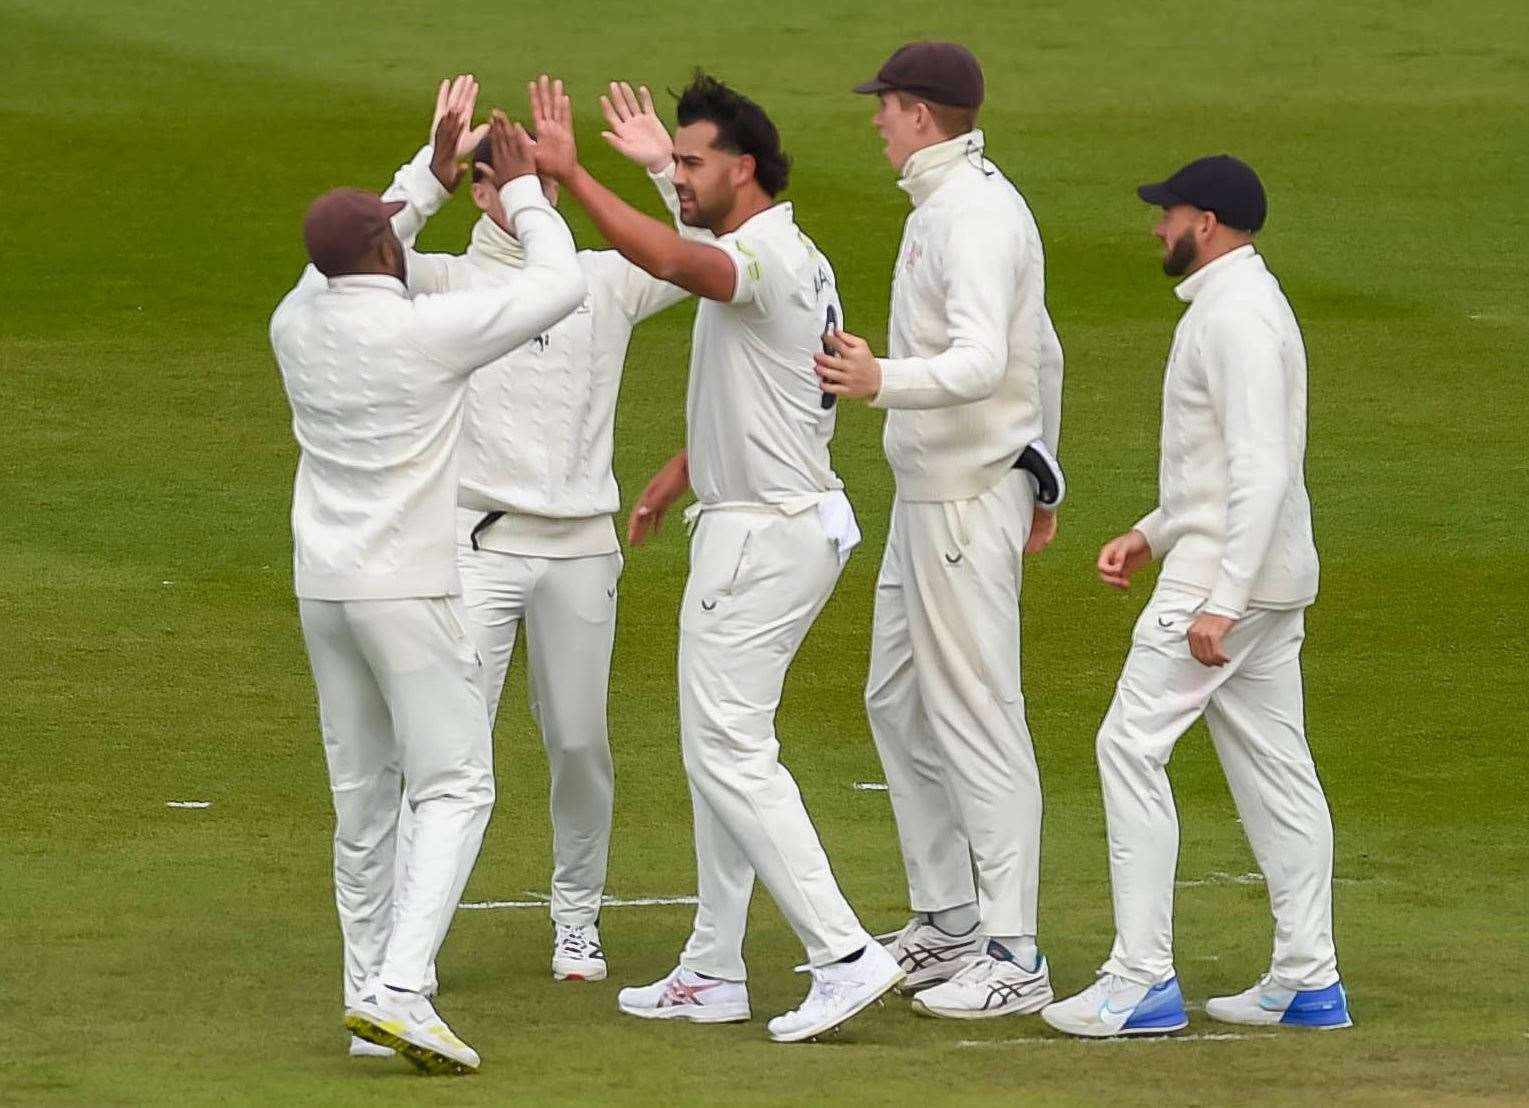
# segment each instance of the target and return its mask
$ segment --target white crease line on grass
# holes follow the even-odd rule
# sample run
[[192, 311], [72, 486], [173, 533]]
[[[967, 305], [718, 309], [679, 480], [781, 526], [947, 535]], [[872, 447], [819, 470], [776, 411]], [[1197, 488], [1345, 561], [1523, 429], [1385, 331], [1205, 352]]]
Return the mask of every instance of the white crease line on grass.
[[1202, 878], [1176, 881], [1175, 886], [1182, 888], [1199, 887], [1225, 884], [1246, 885], [1263, 884], [1265, 880], [1264, 875], [1256, 871], [1235, 875], [1219, 871], [1212, 871]]
[[1059, 1037], [1029, 1037], [990, 1041], [976, 1040], [960, 1040], [955, 1045], [959, 1048], [977, 1048], [1066, 1043], [1077, 1043], [1085, 1045], [1129, 1044], [1241, 1041], [1279, 1038], [1273, 1034], [1209, 1033], [1198, 1033], [1187, 1035], [1179, 1035], [1095, 1038]]
[[211, 801], [170, 800], [166, 802], [166, 807], [174, 809], [205, 809], [211, 806]]
[[852, 787], [856, 790], [863, 791], [873, 791], [884, 792], [888, 791], [888, 787], [885, 783], [875, 782], [855, 782]]
[[[602, 897], [602, 907], [639, 907], [658, 906], [695, 905], [699, 902], [695, 896], [673, 896], [669, 897], [650, 897], [626, 898]], [[539, 908], [547, 908], [550, 902], [547, 898], [521, 901], [501, 901], [461, 902], [458, 907], [465, 910], [485, 910]]]

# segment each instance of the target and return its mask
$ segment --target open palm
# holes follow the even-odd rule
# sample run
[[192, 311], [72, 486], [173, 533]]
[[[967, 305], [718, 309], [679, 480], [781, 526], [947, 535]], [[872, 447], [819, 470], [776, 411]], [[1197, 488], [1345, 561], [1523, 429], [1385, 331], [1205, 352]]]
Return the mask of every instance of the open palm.
[[611, 82], [609, 96], [602, 95], [600, 101], [609, 129], [602, 132], [602, 137], [621, 155], [648, 168], [652, 172], [658, 172], [671, 162], [673, 149], [671, 136], [657, 114], [648, 88], [642, 85], [635, 93], [627, 82]]

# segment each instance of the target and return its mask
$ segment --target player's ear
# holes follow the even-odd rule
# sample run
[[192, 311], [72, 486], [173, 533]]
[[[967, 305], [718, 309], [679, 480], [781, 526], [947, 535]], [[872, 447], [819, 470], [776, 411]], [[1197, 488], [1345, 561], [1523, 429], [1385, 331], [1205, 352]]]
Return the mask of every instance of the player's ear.
[[749, 154], [742, 154], [736, 160], [733, 171], [735, 187], [740, 187], [756, 176], [757, 162], [754, 156]]

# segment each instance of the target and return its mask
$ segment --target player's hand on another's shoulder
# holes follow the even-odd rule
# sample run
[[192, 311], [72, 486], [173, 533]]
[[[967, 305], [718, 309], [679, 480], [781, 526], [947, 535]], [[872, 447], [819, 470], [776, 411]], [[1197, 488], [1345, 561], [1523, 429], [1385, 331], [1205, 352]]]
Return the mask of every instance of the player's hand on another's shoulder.
[[1033, 512], [1032, 525], [1024, 549], [1024, 553], [1032, 555], [1041, 553], [1054, 541], [1058, 528], [1057, 513], [1037, 505]]
[[560, 79], [551, 79], [545, 74], [528, 85], [533, 128], [536, 134], [535, 147], [536, 168], [538, 172], [559, 182], [565, 182], [579, 166], [573, 126], [571, 102]]
[[1128, 589], [1133, 575], [1151, 560], [1152, 552], [1145, 536], [1140, 531], [1132, 530], [1111, 540], [1101, 549], [1097, 563], [1098, 574], [1105, 583], [1122, 590]]
[[478, 163], [477, 167], [484, 180], [490, 183], [496, 191], [515, 178], [534, 174], [536, 170], [533, 143], [521, 125], [510, 121], [501, 110], [496, 109], [492, 115], [489, 132], [493, 164]]
[[449, 80], [443, 79], [438, 89], [430, 136], [432, 173], [448, 192], [455, 191], [464, 174], [463, 158], [476, 147], [488, 130], [488, 124], [470, 127], [479, 88], [472, 74], [464, 74]]
[[609, 87], [609, 94], [599, 98], [608, 127], [601, 137], [623, 157], [642, 165], [652, 173], [660, 173], [672, 163], [673, 139], [655, 110], [649, 89], [642, 85], [634, 92], [628, 82], [612, 82]]

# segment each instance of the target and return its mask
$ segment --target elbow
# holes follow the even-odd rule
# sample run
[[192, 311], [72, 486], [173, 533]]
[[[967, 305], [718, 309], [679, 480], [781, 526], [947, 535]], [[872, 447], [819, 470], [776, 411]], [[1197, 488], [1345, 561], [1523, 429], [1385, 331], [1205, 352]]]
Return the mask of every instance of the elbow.
[[680, 285], [686, 275], [678, 251], [664, 251], [654, 259], [651, 267], [646, 267], [650, 275], [661, 281], [671, 284]]
[[972, 371], [959, 390], [963, 401], [972, 402], [987, 399], [995, 394], [1003, 381], [1007, 364], [1007, 352], [1000, 350], [979, 350], [971, 366]]
[[555, 279], [548, 284], [549, 296], [557, 303], [559, 310], [559, 318], [572, 312], [582, 303], [588, 292], [587, 280], [582, 268], [576, 260], [567, 267], [558, 269]]

